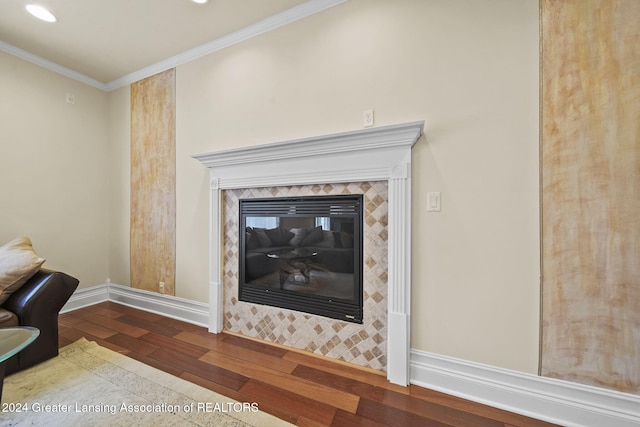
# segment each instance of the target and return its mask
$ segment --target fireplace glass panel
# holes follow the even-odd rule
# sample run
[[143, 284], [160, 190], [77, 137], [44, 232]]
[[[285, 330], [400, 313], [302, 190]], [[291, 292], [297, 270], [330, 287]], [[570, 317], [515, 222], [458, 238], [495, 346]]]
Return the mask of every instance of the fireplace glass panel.
[[280, 307], [358, 323], [362, 323], [362, 195], [349, 196], [321, 196], [293, 198], [247, 199], [240, 200], [240, 222], [243, 232], [240, 241], [240, 275], [239, 300]]

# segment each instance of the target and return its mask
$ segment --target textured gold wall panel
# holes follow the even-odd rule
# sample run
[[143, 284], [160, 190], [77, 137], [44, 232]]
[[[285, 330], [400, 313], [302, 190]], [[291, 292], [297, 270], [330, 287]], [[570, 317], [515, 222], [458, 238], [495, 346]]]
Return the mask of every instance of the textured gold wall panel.
[[542, 189], [543, 291], [541, 369], [543, 375], [634, 393], [640, 393], [640, 0], [542, 0]]
[[165, 282], [164, 293], [173, 295], [175, 286], [176, 234], [176, 202], [175, 181], [176, 177], [175, 148], [175, 68], [132, 84], [131, 89], [131, 226], [130, 230], [131, 286], [151, 291], [159, 291], [159, 282]]

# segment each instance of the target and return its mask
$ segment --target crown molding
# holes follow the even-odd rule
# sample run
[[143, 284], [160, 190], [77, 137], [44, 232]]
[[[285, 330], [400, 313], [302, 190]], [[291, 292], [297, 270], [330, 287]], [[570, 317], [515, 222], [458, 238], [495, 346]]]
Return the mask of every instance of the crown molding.
[[0, 41], [0, 50], [50, 70], [107, 92], [111, 91], [207, 55], [254, 37], [297, 21], [343, 3], [350, 0], [310, 0], [306, 2], [214, 40], [183, 52], [179, 54], [126, 75], [107, 83], [100, 82], [85, 75], [28, 52], [5, 42]]
[[2, 41], [0, 41], [0, 51], [4, 52], [52, 71], [94, 87], [107, 92], [109, 90], [107, 84], [100, 82], [85, 75], [38, 56], [10, 44]]
[[267, 32], [281, 27], [348, 1], [349, 0], [311, 0], [302, 4], [262, 20], [249, 26], [226, 35], [207, 43], [201, 45], [117, 79], [106, 84], [108, 92], [113, 90], [194, 60]]

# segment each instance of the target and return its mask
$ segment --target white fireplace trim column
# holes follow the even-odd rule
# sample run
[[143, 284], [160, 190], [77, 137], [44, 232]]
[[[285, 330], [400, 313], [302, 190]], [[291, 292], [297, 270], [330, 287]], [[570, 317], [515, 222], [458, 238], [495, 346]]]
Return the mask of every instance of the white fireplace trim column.
[[222, 331], [223, 321], [222, 214], [221, 191], [228, 189], [386, 180], [389, 184], [388, 215], [388, 274], [387, 377], [391, 383], [409, 385], [411, 262], [411, 149], [422, 134], [424, 121], [403, 124], [374, 128], [203, 154], [192, 156], [210, 169], [211, 194], [210, 201], [210, 309], [209, 331], [216, 333]]

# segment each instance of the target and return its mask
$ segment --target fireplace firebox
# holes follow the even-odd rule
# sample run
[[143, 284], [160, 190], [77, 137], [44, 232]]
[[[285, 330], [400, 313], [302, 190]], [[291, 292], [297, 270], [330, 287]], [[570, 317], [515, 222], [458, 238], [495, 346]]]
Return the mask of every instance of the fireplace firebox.
[[351, 195], [273, 198], [240, 200], [240, 235], [239, 280], [239, 300], [289, 309], [357, 323], [363, 323], [363, 242], [363, 196]]

